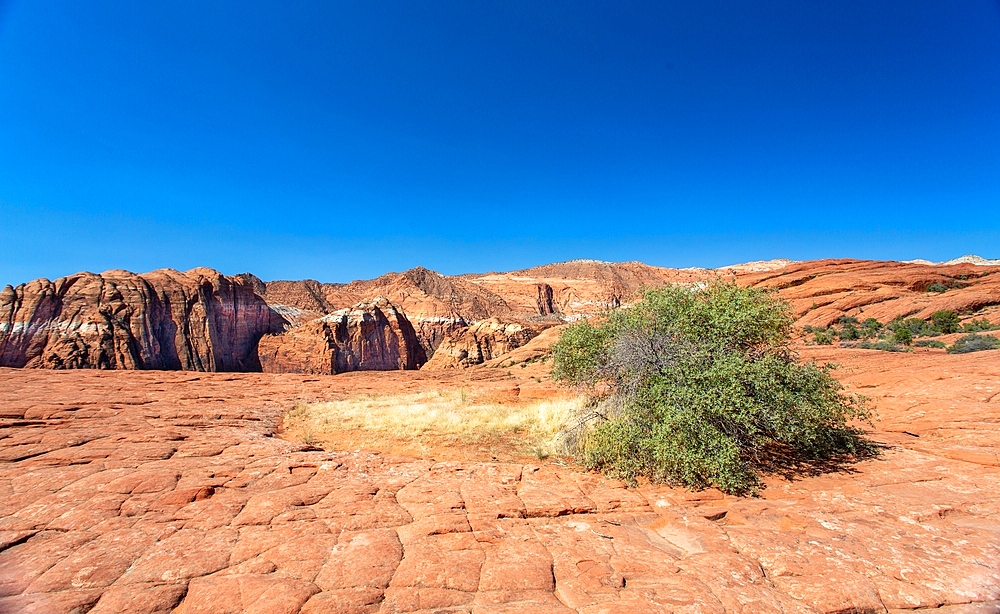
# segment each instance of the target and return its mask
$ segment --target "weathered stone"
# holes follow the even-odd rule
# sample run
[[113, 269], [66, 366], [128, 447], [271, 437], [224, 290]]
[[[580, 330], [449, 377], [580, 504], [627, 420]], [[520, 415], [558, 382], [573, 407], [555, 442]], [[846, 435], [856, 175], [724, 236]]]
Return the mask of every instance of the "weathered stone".
[[83, 273], [50, 281], [41, 279], [13, 288], [8, 286], [0, 296], [0, 366], [56, 368], [139, 369], [179, 369], [199, 371], [258, 371], [257, 342], [262, 335], [279, 330], [284, 322], [244, 281], [224, 276], [210, 269], [194, 269], [185, 273], [165, 269], [142, 275], [113, 270], [101, 274]]

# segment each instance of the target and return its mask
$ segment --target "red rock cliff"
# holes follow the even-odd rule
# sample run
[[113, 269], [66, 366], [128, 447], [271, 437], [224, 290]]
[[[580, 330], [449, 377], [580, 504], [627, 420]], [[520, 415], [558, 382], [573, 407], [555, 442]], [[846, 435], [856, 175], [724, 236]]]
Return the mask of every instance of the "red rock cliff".
[[385, 370], [416, 369], [426, 361], [426, 356], [412, 325], [403, 314], [384, 298], [380, 297], [369, 301], [361, 302], [349, 309], [340, 310], [290, 329], [281, 334], [264, 336], [259, 343], [260, 361], [265, 372], [291, 373], [330, 374], [362, 370]]
[[229, 278], [211, 269], [199, 268], [184, 273], [166, 269], [140, 275], [118, 270], [100, 274], [82, 273], [53, 280], [40, 279], [14, 288], [6, 286], [0, 294], [0, 366], [49, 368], [148, 369], [177, 369], [199, 371], [260, 371], [256, 344], [263, 334], [280, 330], [285, 322], [254, 292], [253, 285], [240, 278]]

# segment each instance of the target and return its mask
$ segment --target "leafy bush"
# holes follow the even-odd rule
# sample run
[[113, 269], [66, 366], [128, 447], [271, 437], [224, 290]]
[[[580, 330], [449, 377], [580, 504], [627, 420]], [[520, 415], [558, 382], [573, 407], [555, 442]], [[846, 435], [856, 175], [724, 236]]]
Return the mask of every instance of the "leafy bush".
[[843, 324], [843, 326], [840, 332], [839, 336], [842, 341], [847, 341], [856, 340], [861, 338], [861, 332], [855, 325], [855, 323], [848, 322]]
[[947, 310], [939, 311], [932, 313], [931, 320], [934, 330], [944, 334], [954, 333], [959, 331], [959, 315], [953, 311]]
[[966, 323], [962, 327], [962, 332], [970, 333], [997, 330], [1000, 326], [992, 324], [985, 318], [982, 318], [978, 320], [974, 319]]
[[981, 335], [973, 333], [960, 338], [948, 349], [948, 353], [967, 353], [979, 351], [996, 349], [1000, 348], [1000, 339], [989, 335]]
[[893, 331], [892, 340], [896, 343], [907, 345], [912, 345], [914, 336], [910, 328], [904, 326], [900, 326]]
[[902, 346], [890, 341], [882, 340], [873, 342], [871, 341], [863, 341], [854, 346], [860, 349], [868, 349], [895, 352], [906, 352], [911, 351], [908, 347]]
[[949, 290], [947, 286], [939, 282], [935, 282], [927, 288], [927, 292], [939, 293], [943, 293]]
[[822, 331], [816, 331], [814, 337], [815, 343], [821, 345], [831, 345], [833, 342], [833, 336], [830, 331], [824, 330]]
[[862, 335], [866, 338], [873, 338], [877, 337], [884, 327], [881, 322], [874, 318], [867, 318], [862, 324]]
[[613, 311], [601, 325], [584, 321], [568, 328], [553, 348], [555, 378], [563, 382], [586, 387], [592, 400], [591, 411], [569, 432], [582, 464], [633, 482], [642, 475], [652, 480], [698, 487], [714, 485], [729, 493], [753, 493], [760, 485], [759, 473], [778, 457], [788, 462], [870, 450], [868, 445], [848, 423], [852, 419], [870, 420], [870, 413], [861, 398], [847, 394], [830, 373], [831, 367], [799, 362], [788, 349], [792, 319], [787, 305], [770, 292], [719, 281], [702, 288], [670, 287], [649, 292], [633, 308]]
[[885, 328], [892, 333], [895, 334], [902, 329], [908, 329], [911, 338], [921, 336], [928, 336], [938, 334], [928, 322], [918, 318], [904, 318], [899, 316], [887, 324]]
[[936, 340], [919, 340], [912, 344], [916, 347], [926, 347], [942, 349], [948, 347], [944, 342]]

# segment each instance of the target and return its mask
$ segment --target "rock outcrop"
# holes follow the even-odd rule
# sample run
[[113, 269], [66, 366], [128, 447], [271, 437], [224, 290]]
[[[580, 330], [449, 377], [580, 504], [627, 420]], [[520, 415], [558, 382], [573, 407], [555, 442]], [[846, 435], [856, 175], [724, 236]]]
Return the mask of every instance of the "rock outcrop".
[[[677, 270], [651, 266], [636, 262], [614, 263], [590, 260], [581, 260], [542, 266], [513, 272], [446, 276], [419, 266], [401, 273], [390, 273], [371, 280], [360, 280], [345, 284], [322, 284], [313, 280], [267, 282], [261, 293], [274, 310], [294, 324], [303, 323], [376, 296], [384, 296], [404, 314], [413, 326], [420, 344], [429, 359], [446, 339], [457, 340], [465, 334], [469, 327], [491, 318], [499, 318], [508, 323], [520, 323], [527, 329], [541, 330], [554, 324], [596, 314], [630, 301], [645, 287], [655, 287], [670, 283], [692, 283], [712, 277], [714, 273], [706, 269]], [[458, 343], [472, 349], [470, 336]]]
[[[59, 368], [163, 369], [249, 371], [261, 369], [261, 359], [269, 370], [332, 374], [350, 370], [418, 368], [429, 360], [428, 368], [463, 367], [490, 361], [526, 342], [545, 328], [600, 314], [636, 300], [645, 288], [698, 283], [717, 278], [775, 290], [791, 303], [798, 325], [828, 326], [844, 315], [887, 322], [898, 316], [927, 319], [937, 310], [952, 310], [964, 316], [1000, 320], [1000, 268], [981, 258], [964, 257], [955, 264], [842, 260], [756, 262], [713, 269], [670, 269], [634, 262], [570, 261], [510, 272], [446, 276], [421, 267], [345, 284], [320, 283], [314, 280], [265, 282], [248, 273], [227, 277], [206, 268], [183, 273], [167, 270], [138, 275], [122, 271], [78, 274], [53, 281], [39, 280], [0, 292], [0, 366]], [[262, 335], [279, 333], [288, 328], [285, 334], [265, 338], [258, 359], [257, 342]], [[385, 297], [388, 312], [374, 304], [375, 297]], [[354, 321], [345, 314], [366, 312]]]
[[375, 297], [384, 297], [405, 314], [414, 329], [425, 354], [429, 357], [447, 336], [463, 329], [476, 321], [512, 313], [511, 309], [501, 297], [464, 279], [444, 276], [421, 266], [401, 273], [390, 273], [371, 280], [360, 280], [345, 284], [322, 284], [312, 280], [267, 282], [262, 295], [274, 309], [292, 322], [298, 324], [347, 308]]
[[598, 314], [609, 308], [615, 308], [636, 298], [643, 288], [659, 287], [669, 283], [693, 283], [714, 277], [716, 273], [707, 269], [674, 269], [652, 266], [637, 262], [616, 263], [593, 260], [575, 260], [504, 273], [464, 275], [459, 278], [503, 298], [511, 313], [523, 318], [556, 314], [569, 319]]
[[952, 265], [929, 265], [914, 263], [850, 260], [819, 260], [791, 264], [780, 269], [737, 276], [739, 283], [775, 289], [790, 302], [799, 325], [827, 326], [845, 315], [861, 319], [874, 318], [884, 323], [900, 316], [927, 319], [937, 310], [950, 310], [963, 314], [994, 317], [1000, 307], [1000, 267], [964, 263]]
[[505, 322], [494, 317], [477, 323], [446, 338], [439, 346], [431, 358], [423, 368], [429, 370], [451, 368], [462, 368], [481, 364], [521, 347], [537, 336], [539, 331], [519, 323]]
[[264, 372], [288, 373], [332, 374], [363, 370], [415, 370], [427, 360], [413, 328], [405, 316], [382, 296], [373, 300], [356, 304], [351, 308], [336, 311], [281, 333], [264, 337], [259, 341], [259, 357]]
[[119, 270], [98, 274], [82, 273], [50, 281], [43, 278], [14, 288], [7, 285], [0, 294], [0, 366], [53, 368], [142, 369], [179, 369], [197, 371], [260, 371], [256, 344], [262, 335], [282, 329], [285, 320], [272, 311], [246, 280], [223, 276], [215, 270], [201, 268], [183, 273], [167, 269], [141, 275]]

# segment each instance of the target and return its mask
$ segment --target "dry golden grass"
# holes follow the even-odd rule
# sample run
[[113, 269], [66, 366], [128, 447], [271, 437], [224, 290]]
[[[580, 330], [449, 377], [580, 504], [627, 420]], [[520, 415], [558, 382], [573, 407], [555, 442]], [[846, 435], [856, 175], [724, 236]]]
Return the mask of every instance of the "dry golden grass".
[[584, 401], [582, 397], [560, 398], [514, 403], [501, 403], [471, 399], [464, 390], [457, 391], [357, 397], [339, 401], [316, 403], [299, 403], [285, 415], [285, 430], [296, 434], [305, 443], [321, 445], [340, 434], [349, 433], [357, 440], [360, 430], [368, 436], [361, 439], [408, 440], [423, 448], [422, 442], [433, 442], [434, 447], [451, 442], [462, 445], [503, 442], [540, 457], [562, 453], [561, 430], [579, 411]]

